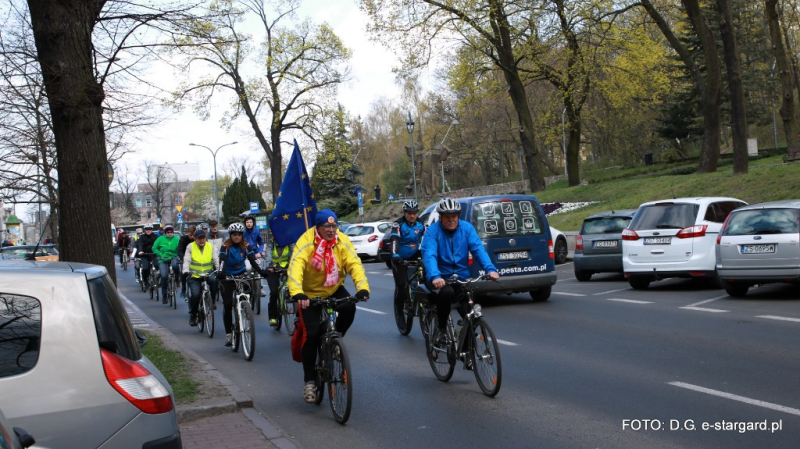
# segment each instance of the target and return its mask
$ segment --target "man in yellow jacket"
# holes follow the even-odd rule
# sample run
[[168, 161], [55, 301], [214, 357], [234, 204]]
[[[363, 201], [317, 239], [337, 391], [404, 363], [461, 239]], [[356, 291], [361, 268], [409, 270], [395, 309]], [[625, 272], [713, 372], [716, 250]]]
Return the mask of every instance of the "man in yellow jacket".
[[[301, 311], [306, 334], [306, 338], [302, 348], [302, 354], [305, 385], [303, 395], [304, 400], [309, 403], [314, 403], [316, 398], [315, 371], [315, 361], [320, 335], [323, 330], [319, 318], [321, 314], [321, 305], [309, 306], [309, 297], [343, 298], [351, 295], [344, 287], [345, 275], [350, 274], [357, 291], [356, 296], [359, 300], [367, 300], [369, 296], [369, 287], [361, 261], [348, 237], [338, 230], [338, 219], [335, 213], [327, 208], [316, 213], [315, 227], [305, 232], [298, 240], [288, 268], [288, 283], [290, 296], [296, 300]], [[338, 317], [335, 324], [337, 332], [344, 335], [354, 320], [356, 309], [354, 303], [344, 303], [337, 307]]]

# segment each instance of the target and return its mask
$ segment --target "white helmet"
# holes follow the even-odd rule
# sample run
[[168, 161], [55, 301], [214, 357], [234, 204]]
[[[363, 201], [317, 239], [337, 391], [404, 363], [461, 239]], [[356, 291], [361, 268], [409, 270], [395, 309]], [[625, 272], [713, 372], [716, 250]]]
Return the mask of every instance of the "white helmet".
[[145, 230], [149, 229], [151, 230], [153, 229], [153, 225], [150, 223], [146, 223], [148, 224], [145, 224], [144, 228]]
[[419, 206], [416, 200], [408, 200], [403, 203], [403, 204], [402, 208], [404, 212], [415, 212], [419, 211]]
[[239, 223], [232, 223], [228, 228], [228, 232], [231, 233], [238, 233], [243, 234], [245, 231], [245, 227], [243, 224]]
[[444, 198], [437, 204], [436, 211], [441, 214], [450, 213], [454, 213], [458, 214], [461, 210], [461, 206], [459, 202], [452, 198]]

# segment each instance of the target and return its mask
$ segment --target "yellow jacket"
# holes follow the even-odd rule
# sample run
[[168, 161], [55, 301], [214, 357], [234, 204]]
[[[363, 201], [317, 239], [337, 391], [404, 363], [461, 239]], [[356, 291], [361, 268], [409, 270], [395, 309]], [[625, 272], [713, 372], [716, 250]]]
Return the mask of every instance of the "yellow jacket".
[[311, 298], [318, 297], [329, 298], [345, 281], [348, 272], [353, 280], [356, 290], [353, 294], [360, 290], [370, 290], [361, 261], [348, 237], [338, 230], [338, 242], [333, 248], [333, 254], [337, 261], [339, 269], [339, 281], [336, 286], [324, 287], [326, 276], [324, 271], [319, 271], [309, 263], [316, 248], [315, 239], [315, 228], [311, 227], [299, 238], [294, 249], [288, 270], [288, 282], [290, 297], [302, 292]]

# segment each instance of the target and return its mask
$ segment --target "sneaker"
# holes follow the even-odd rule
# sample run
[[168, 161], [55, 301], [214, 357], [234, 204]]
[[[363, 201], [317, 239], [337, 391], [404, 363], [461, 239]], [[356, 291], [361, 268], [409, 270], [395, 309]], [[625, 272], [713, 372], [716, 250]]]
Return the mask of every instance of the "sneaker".
[[272, 319], [269, 319], [269, 325], [272, 327], [277, 327], [278, 321], [278, 320], [274, 318], [270, 318]]
[[232, 346], [232, 335], [231, 333], [227, 333], [226, 336], [226, 340], [224, 346], [228, 347]]
[[303, 399], [308, 403], [316, 403], [316, 383], [313, 381], [308, 381], [304, 386], [303, 395]]
[[194, 315], [190, 317], [189, 324], [191, 327], [195, 327], [197, 324], [197, 320], [195, 316]]
[[440, 348], [442, 348], [446, 347], [448, 343], [446, 334], [437, 329], [436, 328], [434, 335], [434, 346], [436, 346]]

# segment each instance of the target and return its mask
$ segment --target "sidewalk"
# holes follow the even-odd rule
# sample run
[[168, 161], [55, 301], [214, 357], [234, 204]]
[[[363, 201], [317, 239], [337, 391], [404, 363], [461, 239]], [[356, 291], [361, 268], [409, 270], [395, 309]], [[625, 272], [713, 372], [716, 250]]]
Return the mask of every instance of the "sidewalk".
[[208, 362], [193, 351], [185, 347], [180, 340], [166, 328], [161, 327], [147, 316], [131, 301], [120, 292], [121, 296], [125, 302], [126, 310], [134, 327], [159, 333], [167, 344], [182, 352], [188, 357], [194, 358], [204, 369], [218, 379], [230, 394], [230, 402], [191, 407], [177, 405], [177, 411], [183, 449], [207, 448], [224, 449], [242, 448], [251, 449], [298, 449], [291, 439], [285, 435], [254, 408], [252, 399]]

